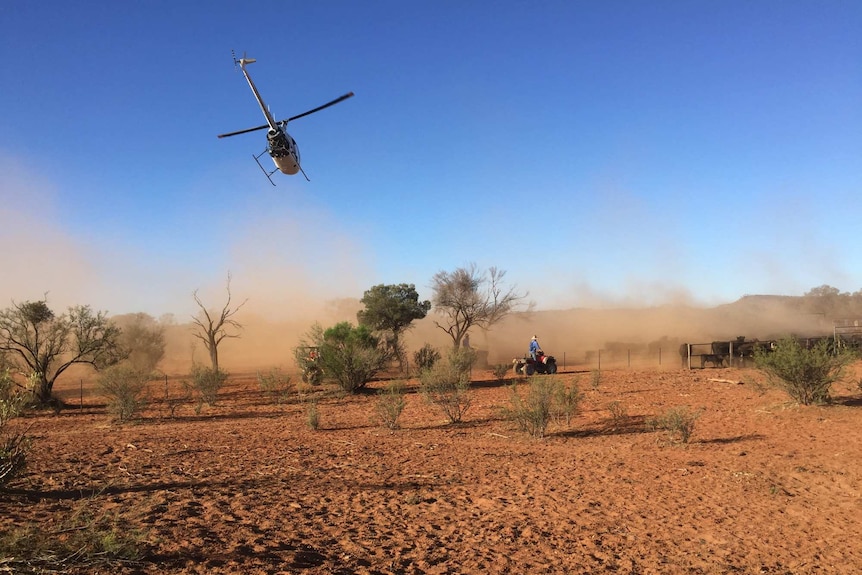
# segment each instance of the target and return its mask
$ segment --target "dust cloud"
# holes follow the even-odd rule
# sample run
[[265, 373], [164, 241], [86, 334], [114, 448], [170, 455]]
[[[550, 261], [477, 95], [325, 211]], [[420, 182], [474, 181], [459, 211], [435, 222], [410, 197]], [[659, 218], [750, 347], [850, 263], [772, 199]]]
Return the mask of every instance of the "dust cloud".
[[[705, 343], [731, 340], [743, 335], [747, 339], [775, 339], [793, 334], [802, 337], [812, 337], [831, 333], [831, 320], [826, 315], [800, 312], [797, 302], [800, 298], [777, 296], [746, 296], [734, 303], [712, 307], [698, 307], [678, 304], [639, 308], [546, 310], [514, 313], [488, 331], [471, 330], [470, 345], [479, 351], [483, 360], [489, 364], [506, 363], [527, 353], [530, 338], [536, 334], [543, 349], [569, 367], [590, 367], [596, 362], [597, 352], [602, 351], [603, 365], [619, 364], [633, 357], [639, 365], [660, 365], [673, 368], [679, 365], [678, 349], [681, 343]], [[246, 371], [279, 367], [287, 371], [294, 371], [293, 349], [316, 321], [325, 327], [341, 321], [356, 322], [356, 312], [362, 307], [357, 299], [342, 299], [316, 303], [308, 298], [290, 319], [275, 321], [243, 309], [236, 317], [245, 325], [238, 338], [225, 340], [220, 349], [220, 363], [229, 371]], [[192, 361], [207, 362], [206, 350], [192, 339], [190, 325], [174, 325], [170, 330], [169, 352], [164, 365], [165, 370], [180, 374], [190, 366]], [[441, 319], [432, 312], [406, 333], [404, 340], [410, 354], [426, 343], [444, 351], [452, 344], [449, 336], [434, 324]]]
[[93, 267], [82, 244], [62, 229], [59, 216], [53, 208], [56, 191], [50, 183], [35, 175], [17, 160], [0, 155], [0, 241], [4, 247], [0, 252], [0, 267], [3, 271], [3, 280], [0, 284], [0, 307], [6, 307], [13, 301], [35, 300], [48, 295], [51, 304], [63, 308], [77, 303], [86, 292], [86, 278], [93, 273]]
[[[217, 313], [225, 303], [227, 274], [231, 274], [232, 306], [243, 305], [235, 318], [243, 327], [219, 346], [221, 364], [226, 370], [294, 369], [293, 350], [316, 322], [326, 327], [343, 320], [355, 322], [359, 295], [377, 282], [359, 230], [345, 230], [327, 214], [299, 205], [272, 214], [260, 208], [258, 213], [237, 214], [238, 223], [226, 232], [229, 254], [223, 268], [194, 286], [194, 266], [166, 267], [158, 274], [159, 261], [144, 264], [121, 260], [121, 253], [106, 261], [105, 254], [65, 230], [56, 206], [56, 188], [17, 160], [0, 154], [0, 240], [8, 247], [0, 252], [0, 268], [5, 272], [0, 287], [1, 305], [47, 296], [54, 310], [85, 302], [114, 313], [154, 312], [148, 308], [121, 309], [118, 302], [128, 306], [143, 300], [179, 314], [160, 318], [166, 334], [167, 352], [161, 368], [168, 373], [186, 373], [193, 362], [208, 362], [206, 350], [192, 335], [191, 316], [199, 312], [190, 296], [197, 286], [204, 304]], [[660, 348], [671, 364], [681, 342], [698, 343], [738, 338], [771, 339], [790, 334], [813, 336], [831, 333], [831, 317], [804, 313], [791, 297], [747, 296], [734, 303], [709, 307], [695, 302], [687, 291], [653, 284], [637, 285], [630, 291], [641, 295], [608, 301], [587, 284], [573, 287], [579, 308], [514, 313], [488, 331], [472, 330], [471, 343], [489, 363], [505, 363], [526, 353], [531, 335], [537, 335], [544, 350], [571, 364], [589, 364], [600, 349], [610, 356], [623, 350], [652, 355]], [[436, 326], [433, 312], [405, 335], [405, 344], [411, 353], [427, 342], [441, 350], [451, 345], [448, 335]], [[154, 301], [153, 293], [162, 291], [168, 294]]]

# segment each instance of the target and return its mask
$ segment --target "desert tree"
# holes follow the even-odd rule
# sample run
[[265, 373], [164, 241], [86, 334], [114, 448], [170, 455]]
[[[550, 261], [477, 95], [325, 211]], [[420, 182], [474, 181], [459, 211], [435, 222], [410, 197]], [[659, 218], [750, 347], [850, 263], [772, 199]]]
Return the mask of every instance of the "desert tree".
[[232, 308], [231, 277], [229, 273], [226, 288], [227, 296], [226, 301], [219, 312], [208, 308], [201, 300], [196, 289], [193, 293], [193, 297], [200, 310], [199, 314], [193, 317], [193, 336], [202, 341], [210, 357], [212, 372], [219, 373], [219, 364], [218, 347], [225, 338], [240, 338], [239, 332], [243, 326], [233, 318], [245, 304], [247, 299]]
[[121, 328], [120, 343], [128, 353], [126, 362], [132, 369], [145, 375], [150, 375], [156, 368], [165, 355], [166, 344], [164, 327], [160, 321], [145, 313], [134, 313], [112, 317], [113, 322]]
[[377, 285], [364, 292], [361, 302], [365, 307], [356, 314], [359, 324], [368, 326], [383, 337], [391, 352], [397, 359], [402, 372], [404, 371], [404, 352], [402, 348], [401, 339], [402, 334], [411, 327], [413, 321], [424, 318], [432, 306], [429, 300], [420, 301], [414, 284], [407, 284], [403, 283], [396, 285]]
[[125, 358], [126, 352], [120, 344], [121, 329], [109, 320], [106, 311], [95, 312], [88, 306], [71, 306], [66, 313], [57, 316], [47, 303], [47, 297], [41, 300], [16, 303], [0, 312], [0, 353], [5, 353], [16, 370], [27, 375], [34, 383], [33, 395], [40, 405], [50, 404], [54, 384], [58, 377], [74, 364], [87, 364], [99, 369], [113, 365]]
[[454, 348], [459, 348], [472, 327], [476, 327], [487, 330], [515, 309], [527, 295], [515, 291], [514, 287], [508, 288], [504, 286], [505, 271], [492, 266], [486, 271], [480, 271], [474, 262], [467, 267], [460, 267], [452, 272], [440, 271], [432, 279], [433, 296], [432, 301], [434, 310], [442, 319], [434, 322], [436, 326], [447, 333], [452, 339]]

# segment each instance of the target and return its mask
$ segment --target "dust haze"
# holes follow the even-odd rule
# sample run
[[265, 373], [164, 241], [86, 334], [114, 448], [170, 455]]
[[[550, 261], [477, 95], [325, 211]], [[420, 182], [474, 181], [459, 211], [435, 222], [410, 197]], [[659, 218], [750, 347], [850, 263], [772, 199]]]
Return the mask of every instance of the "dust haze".
[[[664, 359], [662, 365], [673, 368], [679, 365], [678, 350], [680, 343], [706, 343], [743, 336], [749, 339], [775, 339], [789, 335], [808, 337], [831, 334], [831, 320], [823, 314], [801, 313], [793, 302], [799, 298], [775, 296], [748, 296], [730, 304], [711, 307], [699, 307], [676, 304], [638, 308], [549, 310], [513, 313], [489, 331], [471, 330], [470, 346], [480, 351], [489, 364], [506, 363], [527, 353], [530, 338], [536, 334], [543, 349], [571, 366], [589, 366], [600, 349], [608, 362], [622, 359], [613, 355], [630, 349], [633, 355], [652, 354], [652, 362], [660, 347]], [[362, 309], [358, 299], [341, 299], [317, 303], [310, 299], [302, 302], [296, 315], [286, 320], [272, 321], [250, 311], [236, 316], [244, 325], [240, 338], [225, 340], [220, 349], [220, 361], [227, 370], [244, 371], [279, 367], [288, 371], [295, 369], [292, 350], [316, 321], [325, 327], [341, 321], [356, 322], [356, 312]], [[164, 370], [181, 373], [189, 367], [193, 358], [201, 363], [207, 361], [206, 350], [191, 337], [188, 324], [172, 326], [169, 330], [169, 352], [164, 364]], [[443, 351], [452, 345], [449, 336], [434, 324], [441, 319], [432, 312], [424, 319], [416, 322], [404, 339], [410, 354], [427, 342]]]
[[[210, 263], [189, 262], [184, 266], [174, 261], [153, 259], [151, 253], [124, 251], [120, 246], [102, 246], [65, 228], [56, 187], [15, 158], [0, 154], [0, 237], [7, 249], [0, 250], [0, 267], [5, 271], [0, 287], [0, 306], [47, 296], [52, 309], [63, 310], [69, 305], [88, 304], [116, 315], [144, 312], [161, 319], [166, 331], [168, 349], [162, 368], [169, 373], [185, 373], [193, 362], [207, 362], [207, 352], [192, 335], [190, 317], [198, 313], [191, 295], [196, 288], [209, 310], [220, 311], [225, 302], [228, 273], [231, 277], [231, 306], [243, 305], [236, 317], [244, 328], [219, 346], [221, 364], [228, 370], [266, 369], [270, 367], [294, 368], [293, 349], [316, 322], [326, 327], [341, 321], [355, 322], [362, 292], [380, 282], [373, 272], [373, 257], [362, 241], [362, 230], [346, 230], [326, 213], [304, 206], [260, 207], [236, 215], [236, 221], [219, 232], [225, 252]], [[483, 352], [489, 363], [503, 363], [526, 353], [531, 335], [537, 335], [544, 350], [571, 363], [586, 362], [596, 350], [661, 348], [670, 358], [681, 344], [733, 339], [739, 337], [769, 339], [789, 334], [812, 336], [831, 332], [831, 318], [826, 315], [805, 314], [783, 297], [745, 297], [731, 304], [709, 306], [697, 303], [684, 288], [652, 282], [628, 286], [630, 295], [610, 300], [586, 283], [570, 286], [568, 295], [578, 308], [514, 313], [489, 331], [473, 330], [470, 335], [471, 346]], [[441, 350], [451, 345], [448, 335], [434, 325], [437, 318], [433, 312], [404, 336], [410, 353], [428, 342]], [[427, 287], [416, 284], [422, 299], [431, 299]], [[207, 277], [200, 277], [200, 265], [208, 265]], [[552, 300], [555, 308], [566, 304]]]

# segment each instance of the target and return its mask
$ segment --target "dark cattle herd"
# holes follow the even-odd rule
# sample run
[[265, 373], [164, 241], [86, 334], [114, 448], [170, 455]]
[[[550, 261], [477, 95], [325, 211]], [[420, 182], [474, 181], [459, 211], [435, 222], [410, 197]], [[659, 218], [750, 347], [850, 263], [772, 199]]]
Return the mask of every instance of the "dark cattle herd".
[[[770, 351], [774, 348], [778, 340], [749, 340], [742, 336], [730, 341], [714, 341], [710, 343], [691, 344], [687, 343], [681, 344], [679, 350], [682, 367], [687, 368], [699, 367], [704, 368], [708, 365], [715, 367], [743, 367], [751, 364], [756, 350]], [[825, 340], [829, 349], [837, 351], [843, 347], [862, 348], [862, 338], [857, 337], [847, 338], [836, 338], [830, 335], [797, 339], [804, 349], [811, 349]]]

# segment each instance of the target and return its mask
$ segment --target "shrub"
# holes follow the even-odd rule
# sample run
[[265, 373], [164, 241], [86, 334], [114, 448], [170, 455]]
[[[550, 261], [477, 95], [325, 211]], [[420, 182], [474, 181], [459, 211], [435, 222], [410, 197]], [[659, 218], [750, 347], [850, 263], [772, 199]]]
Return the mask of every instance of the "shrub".
[[601, 371], [597, 369], [591, 370], [591, 386], [593, 390], [598, 391], [600, 385], [601, 377]]
[[519, 394], [517, 385], [512, 385], [511, 389], [510, 406], [504, 409], [505, 416], [516, 423], [520, 429], [535, 437], [544, 437], [550, 424], [553, 419], [564, 420], [566, 426], [570, 425], [572, 417], [579, 412], [582, 396], [576, 379], [567, 386], [563, 385], [559, 379], [544, 375], [540, 375], [529, 379], [527, 395], [523, 397]]
[[628, 417], [627, 410], [625, 406], [621, 401], [616, 400], [609, 402], [608, 407], [612, 420], [616, 425]]
[[26, 456], [30, 446], [30, 439], [23, 434], [19, 434], [5, 435], [0, 440], [0, 487], [8, 483], [23, 471], [26, 466]]
[[459, 347], [450, 352], [447, 359], [454, 369], [469, 376], [476, 361], [479, 354], [472, 348]]
[[320, 426], [320, 415], [319, 410], [317, 406], [317, 401], [311, 400], [308, 404], [306, 411], [306, 422], [309, 428], [313, 430], [318, 430]]
[[576, 378], [569, 386], [558, 385], [556, 397], [557, 404], [556, 409], [556, 414], [565, 420], [566, 426], [570, 426], [572, 418], [580, 411], [580, 404], [583, 398]]
[[509, 370], [513, 366], [510, 364], [496, 364], [493, 369], [493, 373], [495, 377], [498, 381], [502, 381], [506, 376]]
[[520, 398], [516, 384], [511, 387], [510, 407], [507, 411], [507, 416], [518, 425], [520, 429], [535, 437], [543, 437], [554, 413], [555, 401], [559, 393], [559, 383], [554, 379], [544, 376], [538, 376], [530, 379], [526, 398]]
[[405, 397], [405, 387], [403, 382], [399, 381], [394, 381], [387, 384], [383, 389], [379, 390], [376, 406], [376, 413], [379, 420], [384, 426], [390, 429], [398, 429], [398, 420], [406, 404]]
[[191, 373], [191, 381], [184, 382], [187, 389], [197, 402], [195, 410], [199, 414], [204, 403], [210, 406], [216, 406], [218, 393], [224, 384], [228, 377], [227, 373], [221, 370], [213, 370], [212, 368], [197, 364], [193, 366]]
[[6, 423], [19, 415], [24, 406], [28, 396], [19, 389], [12, 378], [10, 369], [2, 364], [2, 356], [0, 356], [0, 486], [5, 485], [23, 471], [26, 465], [26, 455], [30, 445], [29, 438], [22, 434], [8, 434], [5, 430]]
[[702, 415], [698, 412], [692, 412], [688, 407], [676, 407], [668, 410], [661, 416], [654, 419], [650, 422], [652, 428], [668, 431], [673, 439], [677, 440], [682, 443], [688, 443], [693, 433], [696, 420]]
[[362, 325], [355, 326], [347, 322], [342, 322], [325, 330], [319, 325], [314, 326], [307, 337], [312, 343], [302, 342], [298, 350], [305, 348], [317, 348], [317, 356], [315, 362], [326, 376], [335, 380], [341, 389], [350, 393], [354, 393], [366, 387], [376, 374], [387, 366], [391, 358], [388, 350], [372, 332], [368, 326]]
[[843, 377], [844, 368], [852, 360], [852, 356], [845, 352], [834, 354], [829, 350], [829, 342], [825, 340], [819, 342], [810, 349], [806, 349], [796, 338], [787, 338], [777, 342], [773, 349], [756, 348], [754, 356], [756, 367], [766, 373], [771, 383], [782, 389], [794, 400], [804, 405], [824, 403], [830, 400], [831, 385]]
[[445, 361], [436, 362], [432, 368], [420, 372], [420, 389], [427, 401], [439, 407], [443, 412], [450, 423], [460, 422], [471, 404], [469, 365], [465, 371], [464, 361], [465, 355], [454, 350]]
[[283, 374], [279, 368], [273, 368], [267, 373], [257, 372], [257, 379], [261, 390], [270, 397], [274, 403], [279, 404], [286, 400], [294, 389], [290, 376]]
[[115, 416], [118, 421], [123, 422], [136, 418], [146, 406], [148, 402], [147, 393], [147, 385], [149, 378], [148, 372], [143, 372], [127, 364], [122, 364], [108, 368], [101, 373], [97, 381], [97, 389], [107, 400], [107, 411]]
[[22, 389], [17, 386], [12, 377], [11, 370], [0, 363], [0, 432], [4, 428], [5, 424], [10, 420], [18, 416], [26, 404], [27, 398], [27, 394]]
[[423, 347], [414, 353], [414, 361], [420, 373], [423, 371], [430, 370], [441, 358], [441, 354], [433, 347], [430, 344], [426, 343]]

